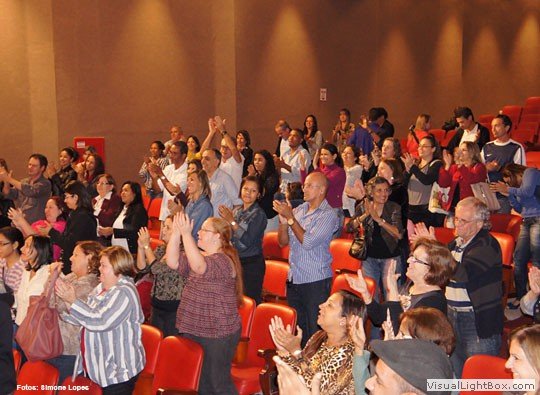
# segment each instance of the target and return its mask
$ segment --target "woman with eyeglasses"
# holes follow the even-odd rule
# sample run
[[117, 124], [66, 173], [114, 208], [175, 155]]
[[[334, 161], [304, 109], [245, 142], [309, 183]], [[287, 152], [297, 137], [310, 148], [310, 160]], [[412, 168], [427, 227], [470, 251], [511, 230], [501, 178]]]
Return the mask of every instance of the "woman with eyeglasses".
[[[231, 377], [231, 365], [240, 336], [241, 325], [238, 308], [243, 302], [242, 268], [238, 254], [231, 241], [232, 231], [230, 224], [223, 219], [213, 217], [206, 220], [199, 231], [197, 242], [192, 235], [192, 222], [188, 216], [183, 213], [179, 213], [174, 217], [173, 230], [167, 247], [166, 256], [167, 265], [178, 272], [182, 276], [187, 278], [177, 314], [176, 326], [180, 334], [199, 343], [205, 351], [199, 389], [200, 394], [235, 394], [237, 391]], [[180, 242], [184, 243], [184, 252], [180, 252]]]
[[433, 184], [439, 180], [439, 173], [444, 164], [441, 159], [441, 152], [439, 144], [432, 134], [430, 134], [420, 139], [418, 147], [418, 159], [416, 159], [409, 153], [405, 153], [403, 157], [403, 161], [405, 165], [405, 177], [407, 185], [408, 199], [408, 209], [407, 218], [414, 224], [422, 222], [428, 226], [442, 226], [444, 219], [444, 215], [432, 213], [428, 210]]
[[[98, 232], [100, 227], [111, 227], [118, 215], [122, 209], [123, 204], [121, 199], [116, 192], [116, 183], [113, 177], [109, 174], [106, 173], [99, 176], [95, 185], [98, 193], [96, 197], [92, 199], [92, 203], [94, 214], [98, 222]], [[98, 241], [105, 246], [111, 246], [111, 236], [99, 236]]]
[[112, 236], [111, 245], [121, 246], [133, 254], [137, 253], [137, 245], [138, 233], [141, 228], [147, 226], [148, 222], [148, 215], [142, 201], [142, 194], [140, 184], [130, 181], [126, 181], [122, 186], [120, 194], [121, 200], [124, 205], [111, 227], [104, 227], [100, 225], [98, 229], [98, 235], [106, 237]]
[[[63, 232], [66, 226], [66, 221], [65, 219], [68, 209], [61, 197], [53, 196], [47, 202], [45, 208], [45, 220], [39, 220], [29, 224], [26, 220], [22, 211], [19, 209], [12, 208], [9, 212], [9, 217], [12, 221], [13, 225], [22, 231], [25, 237], [35, 234], [39, 234], [40, 228], [47, 225], [47, 223], [51, 224], [53, 228], [60, 232]], [[62, 250], [60, 246], [53, 243], [53, 259], [56, 261], [61, 258]]]
[[407, 141], [407, 152], [411, 154], [415, 159], [419, 159], [418, 147], [422, 139], [427, 136], [429, 131], [431, 127], [431, 116], [428, 114], [420, 114], [417, 118], [415, 124], [410, 126]]
[[64, 201], [70, 210], [64, 231], [60, 232], [53, 228], [52, 224], [46, 222], [40, 229], [41, 235], [48, 235], [53, 243], [58, 245], [63, 249], [62, 259], [63, 263], [62, 272], [68, 275], [71, 271], [71, 263], [70, 258], [77, 242], [82, 241], [96, 240], [97, 236], [96, 230], [97, 226], [97, 221], [93, 214], [90, 197], [86, 188], [80, 181], [72, 181], [66, 186], [65, 190]]
[[24, 237], [20, 230], [14, 227], [2, 227], [0, 230], [0, 273], [1, 277], [0, 282], [3, 282], [12, 292], [16, 292], [19, 286], [26, 263], [21, 259], [21, 250], [24, 244]]
[[381, 325], [387, 318], [387, 309], [389, 309], [395, 333], [399, 327], [399, 315], [404, 311], [422, 306], [435, 308], [446, 315], [447, 309], [447, 303], [443, 289], [456, 269], [457, 264], [447, 247], [438, 241], [425, 238], [418, 238], [412, 247], [412, 253], [408, 260], [408, 266], [406, 274], [408, 280], [399, 292], [395, 272], [395, 264], [391, 265], [386, 276], [386, 282], [388, 289], [387, 300], [383, 303], [377, 302], [368, 290], [362, 270], [358, 270], [358, 277], [347, 276], [348, 283], [353, 289], [360, 293], [367, 306], [368, 315], [376, 326]]

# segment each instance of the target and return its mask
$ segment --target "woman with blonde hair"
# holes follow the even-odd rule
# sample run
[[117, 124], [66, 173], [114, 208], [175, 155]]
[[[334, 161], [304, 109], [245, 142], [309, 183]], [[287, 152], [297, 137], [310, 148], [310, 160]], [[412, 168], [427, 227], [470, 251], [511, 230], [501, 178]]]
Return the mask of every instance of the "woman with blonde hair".
[[75, 364], [77, 371], [85, 370], [91, 380], [99, 384], [103, 390], [103, 394], [132, 394], [139, 374], [145, 363], [145, 355], [141, 338], [142, 332], [141, 328], [144, 318], [137, 291], [131, 277], [135, 274], [133, 256], [125, 249], [119, 246], [111, 246], [100, 252], [100, 283], [90, 294], [87, 301], [78, 299], [73, 285], [59, 280], [55, 287], [56, 294], [66, 302], [67, 312], [62, 315], [62, 319], [74, 325], [82, 326], [81, 337], [81, 349]]
[[[199, 343], [205, 351], [199, 390], [201, 394], [233, 394], [237, 392], [230, 375], [231, 365], [239, 339], [241, 326], [238, 308], [243, 299], [242, 269], [238, 254], [231, 242], [232, 232], [231, 225], [223, 219], [212, 217], [204, 221], [198, 233], [198, 242], [192, 236], [193, 222], [185, 213], [178, 213], [174, 219], [172, 233], [167, 246], [166, 259], [169, 267], [178, 271], [180, 275], [186, 277], [186, 281], [177, 313], [176, 326], [180, 334]], [[184, 252], [180, 252], [180, 241], [184, 245]]]
[[453, 212], [458, 202], [464, 198], [474, 196], [471, 185], [480, 182], [485, 182], [487, 179], [487, 172], [486, 167], [482, 162], [478, 145], [473, 142], [467, 141], [460, 144], [462, 164], [453, 164], [453, 155], [445, 150], [443, 153], [444, 167], [440, 168], [438, 183], [442, 188], [450, 187], [447, 203], [442, 207], [447, 211]]
[[411, 125], [407, 139], [407, 152], [411, 154], [415, 158], [419, 158], [418, 149], [421, 140], [428, 135], [428, 131], [430, 130], [431, 126], [431, 116], [428, 114], [421, 114], [417, 117], [415, 125]]
[[510, 355], [505, 365], [506, 368], [512, 371], [514, 379], [535, 379], [536, 392], [532, 390], [522, 393], [527, 395], [540, 394], [540, 324], [531, 326], [518, 328], [511, 333], [509, 339], [510, 347], [509, 351]]

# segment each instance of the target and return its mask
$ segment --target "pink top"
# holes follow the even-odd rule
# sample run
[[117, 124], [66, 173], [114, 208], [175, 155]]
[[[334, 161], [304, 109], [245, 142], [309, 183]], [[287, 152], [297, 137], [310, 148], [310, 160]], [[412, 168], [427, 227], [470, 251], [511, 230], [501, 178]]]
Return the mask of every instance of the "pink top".
[[[320, 172], [324, 174], [327, 178], [329, 182], [329, 187], [327, 193], [326, 199], [332, 208], [337, 208], [342, 207], [343, 203], [342, 201], [342, 197], [346, 182], [346, 174], [345, 170], [341, 167], [335, 164], [327, 166], [322, 165], [313, 171], [316, 172]], [[307, 176], [306, 170], [301, 171], [302, 184]]]
[[[56, 230], [62, 234], [66, 226], [66, 221], [62, 220], [59, 220], [51, 225]], [[53, 244], [53, 257], [54, 261], [56, 261], [60, 260], [61, 256], [62, 250], [57, 244]], [[37, 232], [39, 232], [39, 228], [46, 225], [46, 221], [44, 220], [39, 220], [31, 224], [33, 229]]]
[[231, 262], [228, 256], [222, 253], [213, 254], [204, 257], [207, 264], [207, 269], [205, 273], [200, 275], [191, 271], [185, 253], [180, 256], [178, 271], [181, 276], [187, 277], [179, 307], [177, 312], [176, 325], [180, 333], [188, 333], [199, 337], [216, 338], [221, 338], [229, 336], [241, 328], [236, 295], [236, 283]]

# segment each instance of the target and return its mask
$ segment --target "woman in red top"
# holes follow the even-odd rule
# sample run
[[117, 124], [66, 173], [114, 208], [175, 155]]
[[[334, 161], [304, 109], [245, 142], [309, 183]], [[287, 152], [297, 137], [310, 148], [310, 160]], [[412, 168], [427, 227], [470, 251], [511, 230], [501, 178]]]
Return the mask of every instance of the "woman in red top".
[[463, 142], [459, 147], [461, 154], [461, 164], [453, 164], [453, 155], [445, 150], [443, 156], [445, 167], [440, 169], [438, 184], [442, 187], [450, 187], [449, 197], [444, 209], [448, 211], [454, 211], [455, 207], [459, 201], [467, 197], [474, 196], [471, 185], [480, 182], [485, 182], [487, 179], [487, 171], [485, 165], [481, 162], [479, 146], [473, 142]]
[[[240, 336], [241, 323], [237, 307], [242, 303], [243, 291], [241, 265], [237, 252], [231, 242], [232, 230], [230, 224], [223, 219], [211, 217], [203, 223], [198, 233], [197, 243], [192, 235], [193, 223], [185, 213], [179, 213], [174, 217], [173, 228], [166, 251], [166, 260], [169, 267], [178, 271], [186, 280], [177, 314], [176, 325], [180, 335], [198, 342], [204, 350], [204, 358], [199, 388], [199, 394], [237, 394], [230, 372], [232, 361]], [[182, 241], [185, 252], [180, 253], [180, 241]]]
[[419, 158], [418, 148], [420, 140], [421, 140], [428, 135], [428, 132], [431, 128], [431, 116], [428, 114], [420, 114], [417, 118], [415, 125], [409, 129], [409, 133], [407, 139], [407, 152], [411, 154], [415, 159]]

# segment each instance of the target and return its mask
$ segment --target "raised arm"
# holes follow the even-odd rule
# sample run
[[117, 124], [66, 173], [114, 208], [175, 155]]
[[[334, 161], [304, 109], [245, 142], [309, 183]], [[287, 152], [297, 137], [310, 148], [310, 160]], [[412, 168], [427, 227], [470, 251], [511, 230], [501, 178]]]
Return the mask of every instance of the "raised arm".
[[209, 131], [208, 134], [205, 139], [201, 145], [200, 150], [201, 153], [210, 148], [211, 148], [213, 139], [214, 139], [218, 132], [216, 127], [215, 120], [211, 117], [208, 121], [208, 127]]
[[[203, 274], [206, 272], [207, 266], [206, 262], [198, 247], [196, 242], [192, 235], [193, 224], [188, 215], [182, 212], [177, 214], [174, 218], [173, 225], [173, 234], [178, 232], [181, 236], [184, 247], [184, 250], [191, 270], [198, 274]], [[167, 247], [167, 253], [170, 251]], [[167, 262], [170, 260], [167, 256]], [[176, 264], [178, 265], [178, 260], [176, 260]], [[171, 241], [169, 243], [170, 246]]]
[[234, 159], [237, 163], [241, 163], [243, 158], [241, 154], [237, 148], [236, 143], [228, 133], [227, 134], [225, 123], [226, 120], [221, 118], [219, 115], [214, 117], [216, 128], [221, 134], [223, 139], [228, 147], [231, 151]]

